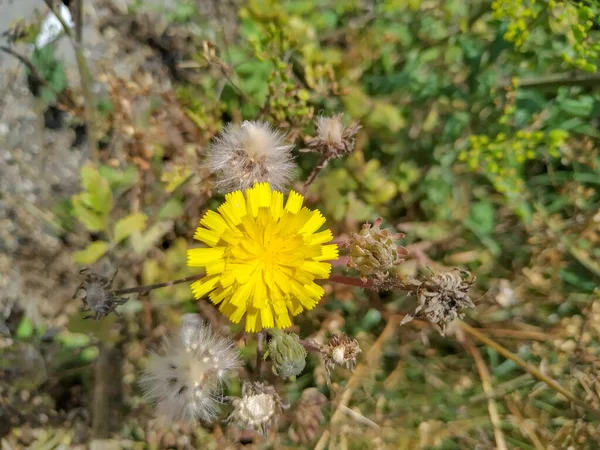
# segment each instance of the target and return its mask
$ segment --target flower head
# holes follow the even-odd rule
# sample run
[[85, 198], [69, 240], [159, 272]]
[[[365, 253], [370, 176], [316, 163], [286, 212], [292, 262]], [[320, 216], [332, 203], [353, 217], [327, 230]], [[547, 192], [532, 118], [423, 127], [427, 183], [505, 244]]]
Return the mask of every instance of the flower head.
[[268, 427], [275, 424], [283, 408], [285, 407], [281, 398], [273, 386], [260, 382], [244, 382], [242, 389], [242, 397], [233, 400], [234, 410], [228, 419], [245, 428], [253, 428], [265, 434]]
[[194, 238], [207, 244], [209, 248], [188, 249], [188, 266], [206, 268], [206, 277], [191, 284], [195, 297], [199, 299], [208, 293], [213, 304], [220, 304], [220, 311], [236, 324], [246, 316], [245, 330], [249, 332], [259, 331], [265, 328], [285, 328], [291, 326], [290, 314], [296, 315], [315, 306], [324, 294], [324, 289], [313, 281], [317, 279], [328, 279], [331, 271], [331, 264], [324, 262], [338, 258], [338, 249], [336, 244], [323, 245], [334, 238], [330, 230], [316, 232], [326, 221], [319, 211], [302, 207], [303, 197], [292, 190], [285, 204], [282, 192], [272, 191], [268, 183], [260, 183], [244, 192], [237, 191], [227, 195], [225, 203], [218, 208], [218, 212], [208, 211], [201, 220]]
[[206, 165], [217, 178], [216, 186], [219, 191], [225, 193], [237, 190], [246, 190], [258, 182], [268, 182], [276, 190], [284, 190], [290, 182], [295, 166], [291, 152], [293, 145], [284, 145], [284, 135], [273, 130], [269, 123], [245, 121], [241, 126], [233, 124], [227, 125], [221, 135], [215, 139], [208, 152]]
[[409, 322], [415, 317], [420, 314], [424, 315], [430, 322], [438, 327], [443, 336], [446, 326], [456, 319], [464, 317], [464, 309], [476, 307], [469, 297], [469, 290], [475, 280], [470, 277], [470, 273], [466, 271], [455, 269], [456, 270], [445, 272], [439, 272], [422, 282], [418, 282], [417, 293], [419, 304], [414, 313], [408, 315], [403, 319], [402, 324]]
[[381, 229], [382, 218], [378, 218], [373, 225], [366, 223], [362, 228], [361, 232], [353, 234], [348, 245], [349, 249], [348, 254], [348, 267], [355, 268], [360, 272], [361, 277], [365, 278], [370, 277], [375, 277], [379, 279], [387, 278], [390, 270], [396, 265], [404, 261], [400, 256], [408, 253], [405, 248], [397, 245], [396, 241], [404, 236], [402, 233], [394, 234], [388, 228]]
[[316, 119], [316, 123], [317, 135], [307, 141], [307, 151], [317, 152], [322, 154], [328, 160], [338, 158], [353, 151], [355, 142], [354, 135], [360, 130], [361, 126], [357, 124], [352, 124], [346, 128], [342, 122], [342, 113], [331, 117], [325, 117], [321, 116]]
[[222, 383], [230, 370], [237, 368], [240, 364], [238, 352], [233, 348], [233, 342], [228, 339], [217, 336], [212, 329], [195, 315], [187, 314], [178, 334], [170, 339], [165, 339], [162, 354], [153, 354], [143, 375], [141, 381], [147, 399], [156, 402], [159, 414], [169, 421], [186, 420], [192, 422], [201, 419], [207, 421], [214, 419], [218, 411], [219, 397]]

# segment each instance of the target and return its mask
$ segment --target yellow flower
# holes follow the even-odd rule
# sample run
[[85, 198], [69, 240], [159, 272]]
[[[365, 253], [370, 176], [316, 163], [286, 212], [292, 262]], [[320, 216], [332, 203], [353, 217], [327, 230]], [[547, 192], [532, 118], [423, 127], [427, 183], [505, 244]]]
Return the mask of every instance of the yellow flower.
[[327, 221], [318, 210], [312, 211], [302, 206], [303, 196], [291, 190], [284, 207], [284, 196], [281, 192], [273, 191], [268, 183], [259, 183], [244, 192], [236, 191], [226, 195], [226, 202], [218, 208], [218, 212], [208, 211], [201, 220], [193, 238], [206, 243], [210, 248], [196, 248], [187, 250], [188, 266], [205, 268], [207, 276], [191, 284], [195, 297], [200, 298], [207, 294], [214, 304], [220, 304], [220, 311], [236, 324], [246, 315], [245, 331], [252, 332], [271, 327], [284, 328], [291, 326], [289, 314], [296, 315], [315, 306], [324, 294], [324, 289], [313, 280], [329, 278], [332, 265], [323, 261], [338, 259], [338, 249], [336, 244], [322, 245], [331, 241], [333, 237], [330, 230], [316, 232]]

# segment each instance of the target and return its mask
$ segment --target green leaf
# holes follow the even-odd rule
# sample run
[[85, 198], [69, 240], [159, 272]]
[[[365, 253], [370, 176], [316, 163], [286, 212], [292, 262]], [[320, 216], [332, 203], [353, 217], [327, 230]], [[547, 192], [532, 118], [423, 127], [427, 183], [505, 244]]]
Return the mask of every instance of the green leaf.
[[111, 211], [113, 201], [111, 188], [107, 180], [103, 178], [97, 168], [92, 165], [88, 165], [82, 168], [81, 173], [82, 182], [84, 189], [88, 192], [90, 205], [97, 211], [103, 213], [107, 213]]
[[138, 181], [139, 177], [138, 169], [134, 166], [129, 166], [122, 170], [118, 170], [108, 166], [103, 165], [99, 167], [99, 172], [102, 177], [107, 180], [112, 189], [126, 189], [134, 185]]
[[16, 331], [16, 337], [21, 340], [29, 338], [33, 335], [33, 331], [34, 329], [32, 321], [28, 318], [24, 317], [20, 322], [18, 327]]
[[142, 233], [135, 233], [131, 236], [130, 243], [134, 251], [138, 255], [143, 255], [160, 239], [168, 232], [172, 229], [173, 223], [172, 221], [165, 221], [161, 222], [158, 222]]
[[480, 233], [487, 236], [493, 232], [495, 223], [495, 209], [492, 203], [488, 201], [481, 201], [474, 204], [471, 208], [468, 219], [470, 228], [475, 229]]
[[170, 198], [160, 210], [157, 217], [159, 220], [174, 219], [181, 216], [184, 210], [183, 206], [180, 200], [174, 198]]
[[109, 243], [102, 241], [97, 241], [90, 243], [85, 249], [73, 253], [73, 258], [75, 262], [79, 264], [86, 265], [92, 264], [99, 260], [109, 249]]
[[87, 194], [75, 195], [72, 199], [73, 212], [76, 218], [83, 223], [88, 230], [94, 232], [103, 231], [106, 229], [108, 217], [93, 210], [86, 206], [86, 202]]
[[125, 239], [135, 232], [138, 231], [142, 231], [144, 228], [147, 220], [147, 216], [142, 213], [135, 213], [121, 219], [115, 224], [114, 231], [114, 238], [116, 243], [118, 243]]

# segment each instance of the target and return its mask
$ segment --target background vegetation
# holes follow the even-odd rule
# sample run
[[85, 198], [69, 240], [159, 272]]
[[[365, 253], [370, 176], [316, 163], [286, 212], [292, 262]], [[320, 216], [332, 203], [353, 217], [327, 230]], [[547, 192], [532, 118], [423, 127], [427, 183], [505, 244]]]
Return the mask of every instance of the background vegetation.
[[[409, 449], [420, 448], [467, 449], [591, 449], [600, 447], [598, 358], [600, 354], [600, 154], [599, 4], [593, 1], [479, 0], [284, 1], [254, 0], [227, 3], [180, 0], [165, 6], [130, 1], [125, 9], [111, 1], [84, 2], [85, 12], [97, 11], [90, 25], [117, 49], [82, 63], [93, 67], [90, 87], [81, 64], [73, 77], [50, 45], [27, 53], [29, 86], [47, 130], [51, 111], [59, 111], [59, 129], [74, 136], [70, 158], [77, 162], [79, 182], [32, 204], [7, 190], [0, 199], [20, 211], [8, 219], [27, 237], [12, 245], [11, 236], [0, 236], [2, 255], [0, 310], [5, 337], [0, 341], [0, 432], [3, 448], [76, 448], [108, 438], [115, 448], [236, 448], [244, 444], [261, 448]], [[143, 402], [136, 381], [150, 350], [184, 312], [199, 312], [226, 335], [239, 336], [243, 328], [230, 324], [207, 302], [193, 300], [187, 283], [132, 297], [120, 310], [124, 316], [84, 322], [72, 294], [80, 281], [77, 270], [90, 265], [108, 277], [119, 267], [115, 287], [157, 283], [194, 274], [185, 266], [185, 252], [200, 216], [223, 200], [212, 192], [213, 180], [200, 164], [208, 144], [226, 122], [261, 119], [283, 128], [299, 150], [314, 132], [314, 117], [339, 113], [362, 124], [352, 155], [329, 163], [306, 193], [310, 202], [322, 210], [340, 239], [377, 218], [406, 236], [402, 243], [411, 254], [398, 270], [407, 276], [425, 268], [466, 268], [478, 277], [470, 295], [478, 307], [464, 320], [590, 406], [582, 410], [493, 347], [454, 327], [443, 336], [419, 319], [399, 328], [399, 318], [414, 310], [415, 298], [330, 285], [319, 307], [295, 321], [300, 336], [318, 338], [340, 330], [358, 339], [363, 349], [356, 372], [336, 370], [328, 387], [320, 360], [310, 357], [306, 370], [296, 381], [277, 384], [292, 406], [269, 436], [244, 433], [223, 422], [209, 429], [180, 426], [164, 430], [152, 426], [152, 406]], [[27, 19], [6, 32], [2, 47], [19, 53], [39, 32], [39, 21]], [[299, 180], [305, 180], [319, 160], [317, 155], [298, 152]], [[6, 164], [28, 165], [15, 150]], [[246, 357], [256, 351], [252, 340], [242, 349]]]

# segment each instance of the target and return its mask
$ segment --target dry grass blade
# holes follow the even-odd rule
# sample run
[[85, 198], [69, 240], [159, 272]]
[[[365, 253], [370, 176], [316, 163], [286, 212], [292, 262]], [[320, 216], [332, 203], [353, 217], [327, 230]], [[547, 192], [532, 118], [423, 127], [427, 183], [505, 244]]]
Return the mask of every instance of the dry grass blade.
[[491, 422], [493, 426], [497, 449], [500, 450], [507, 450], [507, 447], [505, 439], [501, 429], [501, 421], [496, 402], [493, 396], [493, 390], [490, 373], [478, 350], [468, 338], [463, 335], [461, 342], [465, 349], [470, 353], [474, 360], [481, 379], [483, 389], [488, 399], [488, 409]]
[[459, 325], [461, 329], [470, 334], [481, 342], [492, 348], [506, 358], [511, 360], [535, 377], [576, 405], [586, 409], [597, 417], [600, 417], [600, 411], [593, 406], [577, 398], [569, 391], [563, 387], [556, 381], [544, 374], [538, 369], [532, 366], [509, 350], [499, 344], [464, 322], [458, 321]]

